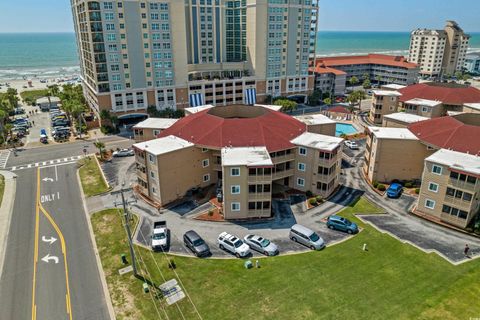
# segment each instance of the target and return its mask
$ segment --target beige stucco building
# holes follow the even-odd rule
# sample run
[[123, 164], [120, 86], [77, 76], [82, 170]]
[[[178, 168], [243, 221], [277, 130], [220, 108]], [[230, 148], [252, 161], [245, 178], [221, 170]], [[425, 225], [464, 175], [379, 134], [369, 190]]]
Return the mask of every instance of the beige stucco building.
[[137, 124], [133, 127], [134, 137], [135, 142], [139, 142], [146, 141], [154, 139], [164, 130], [168, 128], [175, 123], [179, 119], [163, 118], [149, 118]]
[[306, 124], [292, 117], [271, 109], [258, 106], [249, 106], [238, 105], [225, 107], [214, 107], [186, 116], [159, 134], [159, 138], [135, 144], [138, 183], [140, 191], [146, 196], [162, 205], [181, 199], [193, 188], [211, 188], [211, 190], [221, 190], [222, 211], [225, 219], [249, 219], [270, 217], [272, 213], [272, 191], [275, 185], [281, 189], [290, 188], [303, 192], [310, 191], [323, 197], [329, 197], [338, 187], [342, 153], [342, 139], [329, 135], [308, 132]]
[[104, 1], [71, 0], [71, 4], [80, 62], [82, 82], [87, 103], [98, 115], [101, 110], [109, 110], [117, 114], [120, 119], [145, 115], [148, 106], [154, 106], [159, 110], [167, 108], [179, 109], [207, 104], [218, 106], [263, 102], [267, 96], [308, 95], [314, 88], [314, 76], [309, 74], [309, 65], [313, 65], [315, 50], [318, 10], [318, 1], [221, 0], [143, 0]]
[[480, 157], [477, 155], [472, 155], [444, 149], [441, 149], [425, 159], [425, 163], [422, 178], [422, 184], [416, 211], [421, 214], [427, 215], [438, 220], [464, 229], [480, 211]]
[[396, 112], [398, 113], [387, 114], [389, 115], [384, 115], [383, 118], [382, 127], [387, 127], [406, 128], [411, 124], [416, 122], [428, 120], [429, 118], [416, 115], [404, 112]]
[[383, 118], [386, 115], [397, 112], [399, 99], [401, 95], [398, 91], [390, 90], [373, 90], [372, 103], [369, 115], [369, 120], [376, 124], [382, 124]]

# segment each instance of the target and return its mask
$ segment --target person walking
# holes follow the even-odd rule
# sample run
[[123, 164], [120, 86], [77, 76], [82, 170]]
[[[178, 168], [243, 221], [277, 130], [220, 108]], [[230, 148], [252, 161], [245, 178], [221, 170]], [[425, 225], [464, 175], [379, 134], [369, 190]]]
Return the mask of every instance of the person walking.
[[469, 248], [468, 244], [466, 244], [464, 250], [464, 255], [467, 257], [469, 257], [469, 252], [470, 248]]

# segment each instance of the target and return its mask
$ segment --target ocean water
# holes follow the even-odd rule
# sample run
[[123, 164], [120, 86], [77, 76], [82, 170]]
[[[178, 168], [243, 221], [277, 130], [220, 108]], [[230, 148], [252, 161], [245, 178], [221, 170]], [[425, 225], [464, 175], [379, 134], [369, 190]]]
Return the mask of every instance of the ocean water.
[[[27, 78], [50, 78], [69, 77], [78, 74], [80, 70], [77, 53], [74, 33], [20, 33], [14, 34], [0, 33], [0, 80], [9, 80]], [[382, 53], [396, 55], [408, 55], [410, 32], [348, 32], [320, 31], [317, 36], [317, 56], [349, 55], [371, 53]], [[480, 33], [471, 33], [470, 51], [480, 51]]]

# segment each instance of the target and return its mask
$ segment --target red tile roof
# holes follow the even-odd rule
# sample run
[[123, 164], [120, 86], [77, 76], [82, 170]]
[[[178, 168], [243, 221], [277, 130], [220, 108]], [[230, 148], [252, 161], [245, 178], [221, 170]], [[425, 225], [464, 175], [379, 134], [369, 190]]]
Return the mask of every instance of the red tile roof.
[[480, 155], [480, 126], [470, 125], [465, 124], [454, 117], [446, 116], [444, 117], [440, 117], [414, 123], [408, 126], [408, 129], [422, 141], [440, 148], [449, 149], [460, 152], [476, 155]]
[[411, 63], [406, 61], [405, 57], [401, 56], [396, 56], [377, 54], [367, 54], [369, 55], [351, 56], [344, 56], [328, 57], [316, 58], [316, 66], [320, 65], [324, 65], [326, 67], [330, 67], [335, 68], [335, 66], [351, 65], [360, 64], [377, 64], [390, 66], [401, 67], [409, 69], [413, 69], [418, 67], [418, 64]]
[[202, 146], [216, 148], [231, 147], [265, 146], [269, 152], [282, 150], [294, 147], [294, 145], [289, 141], [306, 131], [306, 125], [292, 117], [280, 112], [264, 108], [263, 114], [253, 118], [224, 118], [208, 113], [212, 109], [199, 112], [195, 114], [184, 117], [167, 129], [161, 132], [158, 137], [162, 137], [173, 135]]
[[313, 72], [320, 74], [331, 73], [335, 74], [336, 75], [346, 75], [347, 73], [343, 71], [333, 68], [327, 67], [324, 65], [317, 64], [314, 68], [310, 68], [310, 71]]
[[415, 98], [419, 98], [431, 100], [437, 100], [442, 101], [443, 104], [452, 105], [462, 105], [466, 103], [476, 103], [480, 102], [480, 90], [473, 87], [453, 84], [435, 83], [422, 83], [420, 84], [411, 85], [398, 90], [402, 95], [399, 101], [404, 102]]

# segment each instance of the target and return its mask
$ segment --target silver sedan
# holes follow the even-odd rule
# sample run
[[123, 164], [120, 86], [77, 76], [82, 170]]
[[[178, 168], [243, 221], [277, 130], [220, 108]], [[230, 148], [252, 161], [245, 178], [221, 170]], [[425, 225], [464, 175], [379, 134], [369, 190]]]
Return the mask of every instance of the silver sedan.
[[257, 235], [249, 234], [244, 237], [244, 239], [245, 243], [249, 245], [251, 249], [255, 250], [267, 256], [271, 256], [278, 255], [279, 252], [277, 246], [269, 240]]

